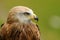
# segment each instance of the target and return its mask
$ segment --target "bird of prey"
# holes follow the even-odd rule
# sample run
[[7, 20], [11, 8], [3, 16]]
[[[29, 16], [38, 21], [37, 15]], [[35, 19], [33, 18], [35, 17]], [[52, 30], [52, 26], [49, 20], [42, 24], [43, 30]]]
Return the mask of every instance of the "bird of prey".
[[14, 7], [9, 11], [8, 16], [6, 22], [2, 25], [1, 26], [2, 28], [0, 30], [0, 40], [40, 40], [40, 32], [37, 24], [31, 20], [33, 19], [38, 21], [38, 17], [36, 16], [32, 10], [32, 9], [29, 8], [24, 6], [15, 6], [17, 7]]

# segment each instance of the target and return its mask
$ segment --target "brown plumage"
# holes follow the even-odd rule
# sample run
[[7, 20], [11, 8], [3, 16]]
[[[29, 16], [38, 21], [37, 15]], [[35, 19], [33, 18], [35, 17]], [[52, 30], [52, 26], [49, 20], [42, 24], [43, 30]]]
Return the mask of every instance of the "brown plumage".
[[[21, 14], [21, 11], [23, 12], [27, 12], [27, 10], [31, 10], [28, 8], [23, 6], [17, 6], [17, 7], [12, 8], [9, 12], [8, 17], [6, 23], [5, 22], [0, 31], [0, 40], [40, 40], [40, 33], [39, 33], [39, 29], [36, 24], [31, 21], [31, 18], [36, 18], [32, 16], [31, 18], [28, 16], [29, 19], [27, 19], [27, 20], [23, 19], [23, 21], [20, 20], [20, 18], [17, 18], [17, 16], [16, 15], [19, 13]], [[23, 9], [22, 11], [21, 9]], [[23, 18], [25, 18], [25, 16]], [[27, 21], [25, 22], [25, 21]], [[23, 13], [22, 13], [23, 14]], [[24, 15], [25, 15], [25, 14]], [[20, 16], [20, 15], [19, 15]], [[27, 16], [27, 15], [26, 16]], [[31, 15], [30, 15], [31, 16]]]
[[3, 22], [3, 25], [2, 23], [0, 27], [1, 27], [5, 24]]

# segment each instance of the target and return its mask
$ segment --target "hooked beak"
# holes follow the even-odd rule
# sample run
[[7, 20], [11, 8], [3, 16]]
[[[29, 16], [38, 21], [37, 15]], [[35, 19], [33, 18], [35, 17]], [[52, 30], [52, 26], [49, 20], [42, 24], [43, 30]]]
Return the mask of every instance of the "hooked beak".
[[38, 21], [38, 17], [33, 18], [37, 21]]
[[38, 21], [38, 17], [34, 14], [32, 15], [32, 19], [36, 20], [37, 21]]

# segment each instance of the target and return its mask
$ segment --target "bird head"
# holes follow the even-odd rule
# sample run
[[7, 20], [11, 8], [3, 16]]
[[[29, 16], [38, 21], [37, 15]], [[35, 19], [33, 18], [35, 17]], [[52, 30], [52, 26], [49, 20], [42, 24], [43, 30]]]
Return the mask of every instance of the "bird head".
[[36, 16], [32, 10], [32, 9], [29, 8], [24, 6], [15, 6], [17, 7], [13, 7], [9, 12], [8, 18], [9, 20], [7, 21], [11, 20], [14, 21], [12, 20], [16, 21], [16, 20], [22, 23], [27, 23], [32, 21], [32, 19], [37, 20], [38, 22], [38, 17]]

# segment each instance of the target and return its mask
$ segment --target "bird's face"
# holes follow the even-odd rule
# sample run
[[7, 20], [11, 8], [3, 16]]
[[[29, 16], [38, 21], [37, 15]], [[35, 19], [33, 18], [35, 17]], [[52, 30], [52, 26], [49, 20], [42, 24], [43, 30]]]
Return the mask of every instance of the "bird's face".
[[15, 16], [15, 19], [16, 17], [19, 21], [19, 22], [23, 23], [27, 23], [31, 21], [33, 19], [38, 21], [38, 17], [35, 15], [31, 9], [23, 6], [19, 6], [15, 7], [11, 10], [14, 10], [15, 14], [14, 12]]

